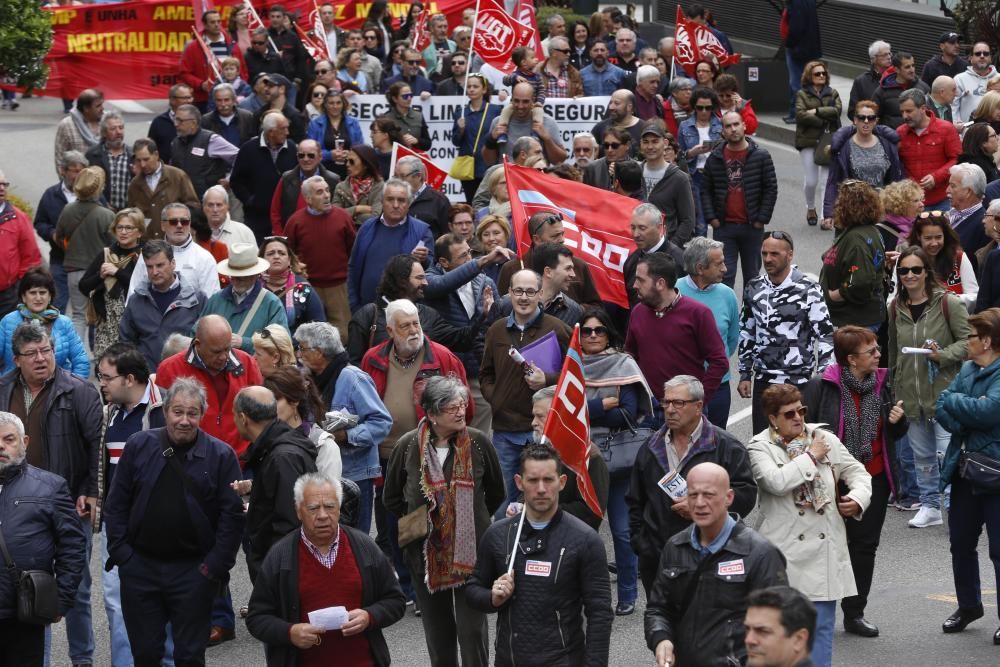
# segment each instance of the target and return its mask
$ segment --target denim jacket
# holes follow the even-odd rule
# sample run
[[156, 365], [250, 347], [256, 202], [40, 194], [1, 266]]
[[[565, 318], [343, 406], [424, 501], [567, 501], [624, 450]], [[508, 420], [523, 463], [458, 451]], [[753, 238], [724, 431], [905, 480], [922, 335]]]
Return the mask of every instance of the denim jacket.
[[[696, 117], [693, 115], [682, 122], [679, 127], [677, 140], [682, 152], [688, 151], [701, 143], [701, 140], [696, 123]], [[710, 140], [715, 142], [720, 140], [722, 128], [722, 123], [718, 116], [712, 114], [710, 121], [710, 126], [709, 130]]]
[[356, 482], [378, 477], [382, 475], [378, 452], [378, 446], [388, 435], [392, 425], [392, 419], [379, 396], [372, 378], [355, 366], [349, 365], [338, 375], [330, 410], [342, 409], [359, 417], [359, 423], [346, 431], [348, 444], [341, 447], [343, 477]]

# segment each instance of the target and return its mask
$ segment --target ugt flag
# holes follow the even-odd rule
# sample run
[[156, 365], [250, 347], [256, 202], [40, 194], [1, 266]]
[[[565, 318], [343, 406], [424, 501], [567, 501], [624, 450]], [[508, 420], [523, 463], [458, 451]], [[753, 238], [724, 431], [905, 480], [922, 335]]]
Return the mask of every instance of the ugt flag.
[[623, 270], [626, 257], [636, 248], [629, 231], [629, 220], [632, 210], [640, 203], [634, 199], [541, 172], [535, 169], [505, 163], [507, 186], [511, 204], [512, 224], [517, 242], [517, 253], [522, 257], [530, 250], [531, 242], [527, 220], [537, 212], [554, 212], [562, 217], [566, 246], [572, 249], [575, 256], [583, 260], [588, 266], [601, 299], [629, 308]]
[[590, 444], [589, 436], [590, 430], [581, 348], [579, 337], [580, 328], [578, 323], [574, 329], [542, 434], [559, 453], [562, 462], [576, 474], [578, 487], [581, 496], [597, 517], [603, 516], [587, 467]]
[[473, 50], [488, 64], [506, 73], [513, 71], [514, 66], [510, 59], [513, 50], [520, 46], [529, 46], [534, 34], [532, 27], [522, 23], [507, 13], [502, 3], [495, 0], [480, 0], [476, 22], [473, 32]]
[[679, 4], [676, 9], [674, 58], [676, 63], [680, 65], [689, 76], [694, 77], [697, 62], [710, 54], [715, 57], [720, 67], [724, 68], [739, 62], [742, 54], [729, 54], [720, 41], [707, 27], [687, 19]]

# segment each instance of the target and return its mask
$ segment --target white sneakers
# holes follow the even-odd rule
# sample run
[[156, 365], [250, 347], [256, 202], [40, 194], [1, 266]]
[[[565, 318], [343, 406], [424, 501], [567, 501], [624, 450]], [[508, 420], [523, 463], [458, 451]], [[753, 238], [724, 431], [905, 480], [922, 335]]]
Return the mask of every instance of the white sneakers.
[[913, 519], [909, 520], [908, 525], [915, 528], [922, 528], [939, 525], [943, 524], [942, 514], [940, 509], [931, 507], [921, 507]]

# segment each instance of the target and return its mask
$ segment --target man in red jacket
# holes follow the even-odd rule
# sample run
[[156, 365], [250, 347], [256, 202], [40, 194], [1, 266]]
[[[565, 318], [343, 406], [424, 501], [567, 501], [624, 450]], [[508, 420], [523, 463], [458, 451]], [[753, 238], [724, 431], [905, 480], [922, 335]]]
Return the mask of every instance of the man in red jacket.
[[28, 269], [42, 263], [31, 221], [23, 212], [6, 199], [8, 189], [10, 185], [2, 171], [0, 171], [0, 317], [12, 312], [19, 301], [17, 290], [19, 281]]
[[[207, 111], [208, 96], [216, 84], [220, 83], [203, 49], [196, 39], [192, 39], [185, 47], [180, 59], [180, 72], [181, 80], [193, 89], [194, 103], [203, 114]], [[242, 53], [235, 42], [229, 43], [222, 29], [222, 21], [220, 13], [216, 10], [208, 10], [203, 15], [204, 32], [203, 39], [218, 61], [227, 56], [235, 57], [240, 63], [240, 76], [244, 81], [248, 80], [247, 67]]]
[[947, 190], [950, 167], [956, 164], [958, 156], [962, 151], [961, 141], [953, 124], [937, 118], [933, 112], [927, 109], [927, 96], [920, 90], [912, 88], [901, 93], [899, 97], [899, 107], [903, 120], [897, 131], [900, 137], [899, 146], [899, 156], [906, 176], [919, 184], [925, 190], [924, 203], [925, 210], [949, 211], [950, 205]]

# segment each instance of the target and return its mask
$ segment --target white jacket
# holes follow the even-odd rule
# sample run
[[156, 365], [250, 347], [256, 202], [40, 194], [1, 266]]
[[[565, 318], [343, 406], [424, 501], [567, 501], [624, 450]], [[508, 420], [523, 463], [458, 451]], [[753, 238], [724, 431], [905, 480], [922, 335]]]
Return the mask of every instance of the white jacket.
[[965, 72], [960, 73], [954, 77], [957, 93], [951, 105], [953, 118], [954, 121], [968, 121], [972, 113], [976, 108], [986, 92], [986, 85], [989, 80], [1000, 75], [996, 68], [992, 64], [986, 76], [979, 76], [970, 65]]
[[[871, 501], [871, 478], [864, 466], [853, 457], [835, 435], [825, 430], [821, 431], [831, 447], [829, 454], [816, 465], [805, 453], [791, 460], [784, 448], [772, 444], [767, 429], [754, 436], [748, 447], [753, 473], [758, 485], [758, 503], [764, 519], [757, 531], [780, 549], [786, 557], [789, 585], [799, 590], [813, 601], [834, 601], [857, 593], [847, 542], [845, 525], [835, 503], [826, 505], [822, 510], [801, 509], [794, 504], [791, 493], [795, 488], [819, 474], [829, 490], [835, 488], [834, 474], [851, 489], [848, 494], [865, 512]], [[807, 432], [812, 433], [818, 425], [806, 424]]]

